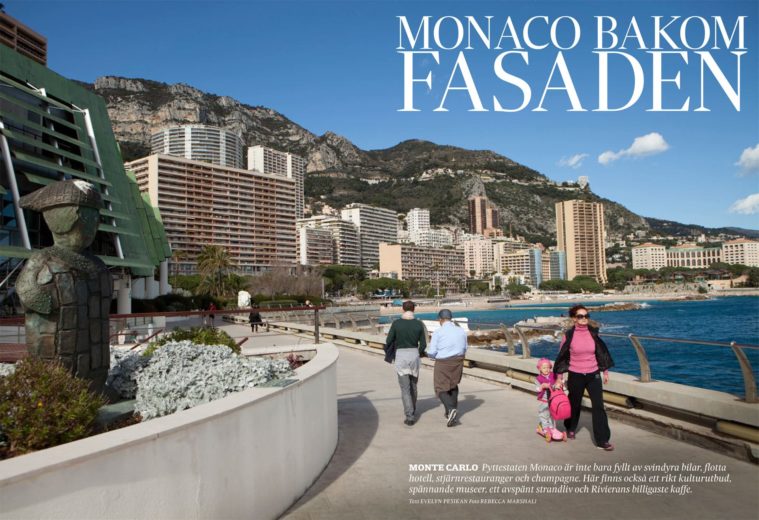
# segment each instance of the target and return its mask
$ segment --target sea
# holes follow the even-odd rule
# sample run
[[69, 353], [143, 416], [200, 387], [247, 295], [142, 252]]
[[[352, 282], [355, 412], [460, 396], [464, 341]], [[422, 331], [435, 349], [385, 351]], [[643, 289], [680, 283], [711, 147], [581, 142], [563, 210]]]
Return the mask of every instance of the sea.
[[[705, 341], [732, 342], [757, 346], [743, 349], [751, 363], [755, 379], [759, 381], [759, 296], [718, 297], [699, 301], [655, 301], [641, 300], [642, 308], [637, 310], [597, 312], [590, 311], [592, 319], [600, 324], [602, 333], [630, 334]], [[742, 398], [745, 394], [743, 378], [740, 366], [732, 348], [649, 340], [640, 340], [649, 358], [652, 379], [727, 392]], [[539, 316], [567, 316], [570, 304], [526, 304], [516, 301], [511, 304], [519, 309], [502, 309], [478, 311], [452, 306], [454, 317], [468, 317], [470, 330], [497, 328], [499, 324], [510, 326], [522, 320]], [[616, 365], [612, 370], [636, 376], [640, 375], [638, 359], [634, 349], [627, 338], [604, 337]], [[531, 356], [554, 358], [558, 351], [558, 340], [548, 337], [531, 344]], [[435, 313], [420, 313], [416, 316], [421, 319], [436, 319]], [[609, 303], [588, 301], [583, 305], [594, 306]]]

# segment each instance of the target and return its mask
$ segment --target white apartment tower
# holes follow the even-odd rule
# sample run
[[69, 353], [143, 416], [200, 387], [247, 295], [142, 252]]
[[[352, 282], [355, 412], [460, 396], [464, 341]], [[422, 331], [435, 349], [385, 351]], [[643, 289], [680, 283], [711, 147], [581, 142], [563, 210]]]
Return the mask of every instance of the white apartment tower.
[[243, 143], [241, 137], [232, 131], [221, 128], [203, 125], [184, 125], [165, 128], [152, 134], [151, 139], [151, 155], [159, 154], [168, 155], [239, 169], [243, 167]]
[[422, 234], [430, 230], [430, 215], [428, 209], [413, 208], [406, 214], [406, 223], [410, 241], [419, 244], [420, 240]]
[[302, 158], [287, 152], [282, 152], [259, 145], [248, 147], [248, 170], [253, 170], [268, 174], [283, 176], [294, 180], [296, 187], [296, 218], [302, 218], [304, 206], [304, 184], [306, 169], [306, 161]]
[[379, 261], [379, 246], [380, 242], [393, 243], [398, 241], [397, 226], [397, 213], [391, 210], [367, 205], [354, 203], [347, 206], [341, 212], [342, 219], [351, 222], [358, 228], [361, 247], [361, 266], [367, 269], [373, 269]]
[[579, 275], [590, 276], [600, 283], [606, 283], [605, 228], [603, 204], [578, 200], [570, 200], [556, 203], [556, 221], [558, 250], [566, 252], [567, 277], [570, 281]]

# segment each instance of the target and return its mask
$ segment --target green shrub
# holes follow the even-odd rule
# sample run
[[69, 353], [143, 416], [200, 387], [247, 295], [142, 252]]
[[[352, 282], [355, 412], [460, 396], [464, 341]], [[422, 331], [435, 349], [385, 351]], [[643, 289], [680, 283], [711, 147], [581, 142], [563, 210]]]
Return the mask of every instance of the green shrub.
[[17, 363], [15, 373], [0, 380], [0, 427], [7, 440], [11, 454], [21, 454], [62, 444], [88, 436], [92, 433], [99, 408], [105, 404], [104, 398], [89, 392], [87, 381], [73, 376], [62, 365], [41, 360], [35, 357], [29, 357]]
[[189, 329], [183, 329], [179, 328], [151, 343], [147, 349], [142, 354], [148, 356], [152, 355], [157, 348], [169, 342], [175, 342], [188, 340], [196, 344], [213, 345], [223, 345], [227, 346], [237, 354], [241, 354], [241, 348], [236, 343], [234, 339], [222, 330], [211, 327], [193, 327]]

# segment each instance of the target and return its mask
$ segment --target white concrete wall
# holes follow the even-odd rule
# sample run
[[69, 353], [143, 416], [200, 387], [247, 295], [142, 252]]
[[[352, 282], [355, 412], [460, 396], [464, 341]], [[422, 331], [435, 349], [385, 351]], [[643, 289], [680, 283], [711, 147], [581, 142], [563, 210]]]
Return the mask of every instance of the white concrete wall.
[[224, 518], [265, 519], [278, 517], [314, 482], [331, 458], [337, 443], [336, 365], [338, 354], [335, 345], [320, 344], [314, 359], [297, 370], [299, 382], [284, 388], [254, 388], [211, 403], [165, 417], [53, 448], [0, 462], [0, 519], [30, 518], [159, 518], [163, 519]]

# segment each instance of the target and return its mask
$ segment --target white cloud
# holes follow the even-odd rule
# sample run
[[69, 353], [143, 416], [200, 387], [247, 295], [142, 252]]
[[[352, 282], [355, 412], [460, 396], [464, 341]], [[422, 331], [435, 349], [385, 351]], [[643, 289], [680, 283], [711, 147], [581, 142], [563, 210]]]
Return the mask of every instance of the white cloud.
[[739, 160], [735, 165], [740, 166], [744, 174], [753, 173], [759, 173], [759, 143], [753, 148], [750, 147], [743, 150]]
[[606, 151], [599, 155], [598, 162], [604, 165], [608, 164], [623, 157], [631, 157], [636, 158], [661, 153], [669, 149], [669, 145], [665, 140], [662, 135], [656, 132], [653, 132], [646, 135], [635, 138], [632, 144], [629, 148], [614, 152], [610, 150]]
[[576, 169], [582, 166], [584, 159], [588, 157], [588, 153], [582, 153], [573, 155], [567, 158], [566, 157], [562, 157], [558, 164], [561, 166], [567, 166], [571, 168]]
[[755, 193], [743, 199], [740, 199], [731, 206], [729, 210], [730, 213], [737, 213], [749, 215], [759, 213], [759, 193]]

